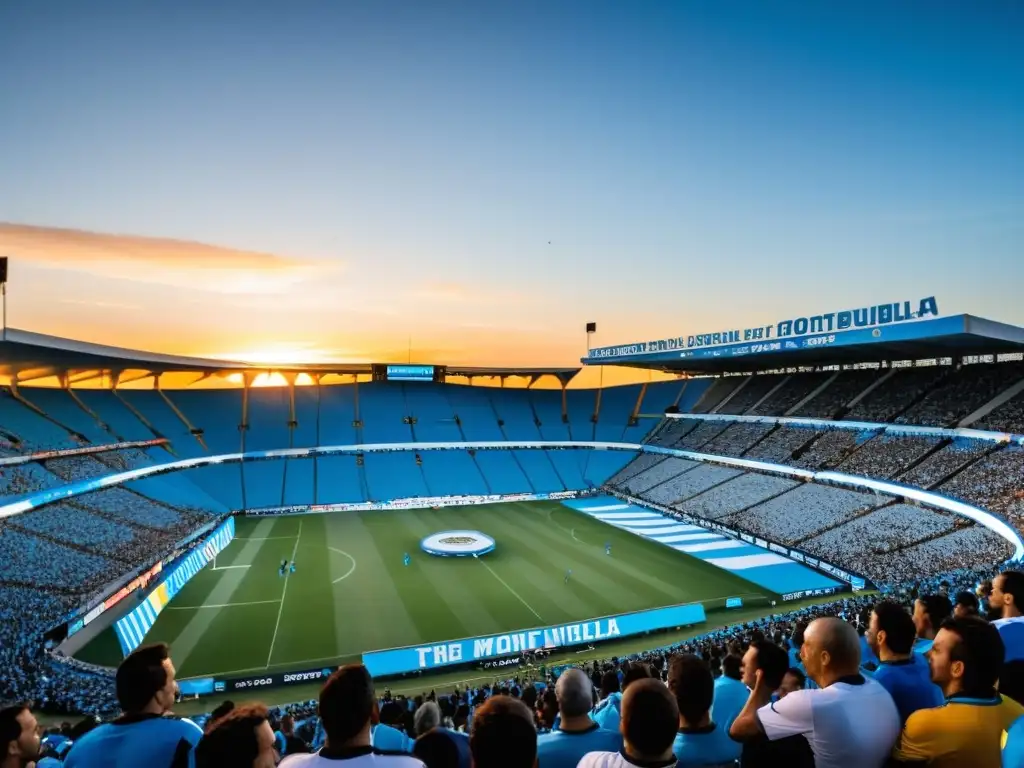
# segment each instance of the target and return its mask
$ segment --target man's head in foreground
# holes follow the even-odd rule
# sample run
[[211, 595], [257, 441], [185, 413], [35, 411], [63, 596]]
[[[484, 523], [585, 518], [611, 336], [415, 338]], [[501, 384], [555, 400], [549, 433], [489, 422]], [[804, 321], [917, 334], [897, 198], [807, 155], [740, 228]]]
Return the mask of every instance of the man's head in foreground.
[[519, 700], [508, 696], [496, 696], [487, 700], [476, 712], [473, 718], [470, 739], [470, 748], [474, 768], [534, 768], [537, 764], [537, 736], [532, 713], [528, 707]]

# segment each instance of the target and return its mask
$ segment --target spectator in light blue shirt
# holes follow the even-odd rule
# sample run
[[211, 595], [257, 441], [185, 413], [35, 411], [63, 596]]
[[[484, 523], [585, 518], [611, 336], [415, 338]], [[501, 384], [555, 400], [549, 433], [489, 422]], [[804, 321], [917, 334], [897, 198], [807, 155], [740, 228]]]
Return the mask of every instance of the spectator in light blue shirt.
[[1016, 720], [1008, 730], [1005, 745], [1002, 751], [1002, 764], [1003, 768], [1024, 768], [1024, 716]]
[[601, 682], [601, 700], [594, 708], [591, 716], [593, 720], [606, 730], [618, 732], [622, 697], [619, 678], [617, 671], [606, 671], [603, 676]]
[[696, 656], [687, 654], [674, 656], [669, 667], [668, 685], [676, 700], [679, 710], [679, 727], [674, 744], [673, 751], [681, 766], [727, 766], [733, 764], [740, 756], [742, 746], [730, 738], [728, 730], [712, 721], [711, 710], [714, 693], [714, 680], [706, 663]]
[[723, 675], [714, 681], [713, 703], [711, 709], [711, 719], [727, 732], [735, 719], [746, 703], [749, 697], [749, 690], [742, 682], [742, 658], [731, 654], [724, 657], [722, 664]]
[[941, 689], [931, 681], [929, 665], [924, 657], [912, 651], [915, 632], [914, 621], [903, 607], [893, 601], [881, 601], [872, 609], [867, 636], [868, 642], [879, 661], [878, 667], [872, 676], [891, 694], [904, 725], [909, 716], [918, 710], [942, 706], [944, 699]]
[[999, 618], [993, 622], [998, 630], [1006, 650], [1005, 663], [1024, 659], [1024, 604], [1024, 572], [1014, 571], [1005, 571], [993, 580], [992, 589], [989, 599], [989, 607], [1000, 612]]
[[63, 761], [66, 768], [133, 768], [140, 766], [168, 766], [189, 765], [193, 763], [193, 749], [202, 737], [202, 730], [191, 721], [170, 716], [176, 693], [175, 672], [166, 643], [140, 647], [123, 660], [118, 669], [116, 677], [117, 698], [125, 714], [112, 722], [99, 726], [76, 741]]
[[590, 718], [589, 714], [593, 701], [593, 686], [587, 675], [580, 669], [573, 668], [564, 671], [557, 681], [555, 692], [558, 702], [560, 718], [559, 728], [538, 737], [538, 761], [545, 768], [576, 768], [582, 757], [591, 752], [618, 752], [622, 746], [622, 738], [619, 733], [603, 729]]

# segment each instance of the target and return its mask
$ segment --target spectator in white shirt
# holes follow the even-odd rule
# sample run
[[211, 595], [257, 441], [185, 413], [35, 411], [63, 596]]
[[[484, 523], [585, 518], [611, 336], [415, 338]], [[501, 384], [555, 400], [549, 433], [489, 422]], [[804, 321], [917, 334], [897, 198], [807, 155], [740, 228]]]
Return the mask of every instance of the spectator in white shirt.
[[577, 768], [630, 768], [637, 765], [646, 768], [666, 768], [677, 765], [673, 749], [679, 722], [679, 712], [675, 697], [666, 685], [657, 679], [650, 678], [634, 681], [623, 694], [620, 726], [624, 744], [621, 752], [592, 752], [584, 756]]
[[406, 753], [386, 752], [371, 745], [371, 726], [376, 703], [373, 681], [364, 665], [348, 665], [340, 668], [330, 676], [320, 692], [319, 713], [326, 736], [326, 745], [314, 754], [299, 754], [286, 757], [281, 763], [282, 768], [328, 768], [346, 763], [346, 768], [425, 768], [422, 762]]
[[733, 724], [731, 731], [733, 738], [743, 741], [765, 734], [772, 741], [799, 734], [806, 737], [814, 755], [816, 768], [880, 768], [884, 766], [900, 732], [900, 717], [889, 693], [877, 682], [860, 674], [860, 646], [857, 634], [853, 627], [841, 619], [823, 618], [812, 622], [805, 634], [801, 657], [808, 674], [818, 685], [818, 689], [794, 691], [778, 701], [759, 706], [764, 699], [766, 683], [760, 670], [756, 674], [755, 686], [747, 705]]
[[537, 735], [531, 711], [520, 699], [500, 695], [488, 699], [476, 712], [472, 721], [470, 739], [470, 749], [474, 768], [537, 768]]

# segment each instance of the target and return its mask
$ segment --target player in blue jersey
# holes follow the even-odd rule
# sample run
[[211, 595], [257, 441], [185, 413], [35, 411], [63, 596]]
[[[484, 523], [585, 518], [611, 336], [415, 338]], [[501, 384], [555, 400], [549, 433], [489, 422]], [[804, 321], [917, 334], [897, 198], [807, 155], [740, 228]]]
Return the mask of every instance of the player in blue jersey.
[[610, 556], [611, 554], [611, 543], [606, 543], [605, 546], [605, 551], [606, 555]]
[[564, 584], [568, 584], [572, 575], [572, 570], [568, 569], [565, 574], [564, 579]]
[[289, 572], [293, 575], [296, 571], [296, 562], [293, 560], [290, 564], [289, 568]]
[[411, 564], [411, 557], [409, 553], [405, 553], [403, 559], [403, 564], [406, 568], [407, 567]]

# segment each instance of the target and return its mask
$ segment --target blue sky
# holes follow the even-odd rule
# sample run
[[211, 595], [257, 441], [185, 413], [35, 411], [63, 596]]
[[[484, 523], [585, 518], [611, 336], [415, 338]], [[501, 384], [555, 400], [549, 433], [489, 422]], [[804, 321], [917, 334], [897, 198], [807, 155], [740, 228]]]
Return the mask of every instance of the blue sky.
[[1024, 3], [744, 3], [682, 2], [348, 3], [35, 3], [24, 0], [0, 4], [0, 221], [34, 228], [0, 226], [0, 252], [12, 255], [11, 325], [103, 342], [185, 353], [293, 359], [401, 359], [412, 336], [415, 357], [445, 363], [569, 365], [581, 355], [583, 323], [596, 319], [600, 344], [758, 324], [803, 314], [936, 294], [943, 314], [963, 311], [1024, 324]]

